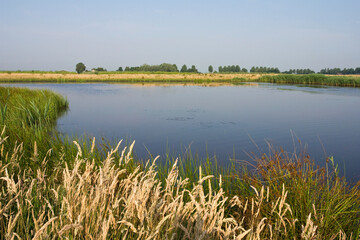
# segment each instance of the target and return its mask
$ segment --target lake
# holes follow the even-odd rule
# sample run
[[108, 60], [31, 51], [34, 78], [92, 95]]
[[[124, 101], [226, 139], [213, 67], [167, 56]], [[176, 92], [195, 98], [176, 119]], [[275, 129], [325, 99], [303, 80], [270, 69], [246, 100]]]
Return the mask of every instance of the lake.
[[136, 140], [135, 149], [137, 155], [142, 158], [147, 158], [149, 153], [164, 156], [167, 152], [173, 155], [178, 155], [190, 148], [193, 154], [216, 156], [219, 164], [226, 164], [230, 158], [249, 160], [248, 154], [253, 152], [259, 155], [259, 150], [268, 152], [267, 141], [290, 152], [299, 147], [297, 139], [307, 146], [309, 154], [319, 165], [324, 165], [327, 156], [334, 156], [335, 161], [346, 175], [348, 179], [360, 179], [360, 89], [331, 87], [319, 88], [306, 86], [262, 84], [227, 86], [165, 85], [144, 85], [91, 83], [91, 84], [16, 84], [10, 85], [32, 88], [46, 88], [66, 96], [69, 102], [69, 111], [58, 120], [57, 130], [67, 135], [103, 137], [114, 142], [121, 139]]

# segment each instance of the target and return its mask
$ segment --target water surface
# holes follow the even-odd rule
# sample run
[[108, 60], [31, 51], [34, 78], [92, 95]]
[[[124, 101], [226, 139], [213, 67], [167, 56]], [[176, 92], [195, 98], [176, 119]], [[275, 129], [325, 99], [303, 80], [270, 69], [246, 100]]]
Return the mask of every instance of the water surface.
[[145, 159], [149, 150], [154, 155], [167, 153], [178, 154], [190, 147], [193, 153], [197, 153], [202, 156], [215, 154], [221, 163], [226, 163], [233, 155], [238, 159], [249, 159], [247, 153], [258, 152], [256, 145], [264, 151], [268, 151], [265, 139], [289, 151], [293, 150], [294, 133], [308, 149], [309, 153], [319, 164], [323, 165], [327, 156], [333, 155], [336, 161], [345, 172], [348, 178], [360, 179], [360, 88], [341, 88], [331, 87], [321, 88], [268, 84], [212, 87], [175, 85], [167, 86], [146, 86], [119, 84], [97, 84], [20, 84], [15, 86], [25, 86], [31, 88], [45, 88], [53, 90], [67, 97], [70, 108], [69, 112], [58, 120], [58, 130], [65, 134], [82, 136], [86, 134], [116, 141], [123, 138], [136, 140], [135, 151], [140, 156]]

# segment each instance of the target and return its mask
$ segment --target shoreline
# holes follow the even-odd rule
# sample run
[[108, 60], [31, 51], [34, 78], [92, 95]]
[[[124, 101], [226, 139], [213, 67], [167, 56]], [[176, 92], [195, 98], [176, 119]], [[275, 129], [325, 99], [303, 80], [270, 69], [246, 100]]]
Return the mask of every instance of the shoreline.
[[139, 84], [145, 85], [146, 84], [187, 84], [213, 86], [226, 85], [234, 85], [248, 83], [259, 83], [263, 82], [279, 84], [302, 84], [327, 86], [350, 87], [360, 87], [360, 75], [331, 75], [313, 74], [305, 75], [283, 74], [238, 73], [240, 74], [230, 73], [226, 74], [218, 73], [207, 74], [200, 73], [196, 74], [190, 73], [112, 73], [114, 72], [97, 74], [91, 73], [80, 74], [72, 73], [37, 73], [0, 72], [0, 83], [88, 83], [116, 83]]

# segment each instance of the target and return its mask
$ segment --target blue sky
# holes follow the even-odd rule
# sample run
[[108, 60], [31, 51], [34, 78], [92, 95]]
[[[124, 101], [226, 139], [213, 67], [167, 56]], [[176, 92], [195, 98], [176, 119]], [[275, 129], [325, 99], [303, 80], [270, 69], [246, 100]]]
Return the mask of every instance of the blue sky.
[[220, 65], [239, 65], [243, 67], [260, 66], [279, 67], [281, 71], [293, 68], [310, 68], [317, 71], [326, 67], [360, 67], [360, 0], [354, 0], [291, 0], [233, 0], [215, 1], [211, 0], [153, 1], [136, 0], [132, 1], [74, 1], [64, 0], [60, 1], [38, 0], [27, 1], [23, 0], [0, 0], [0, 70], [69, 70], [74, 71], [76, 63], [83, 62], [88, 68], [103, 67], [109, 70], [115, 70], [120, 66], [134, 66], [144, 64], [159, 64], [164, 62], [175, 63], [180, 67], [184, 64], [197, 66], [199, 70], [205, 72], [210, 64], [216, 68]]

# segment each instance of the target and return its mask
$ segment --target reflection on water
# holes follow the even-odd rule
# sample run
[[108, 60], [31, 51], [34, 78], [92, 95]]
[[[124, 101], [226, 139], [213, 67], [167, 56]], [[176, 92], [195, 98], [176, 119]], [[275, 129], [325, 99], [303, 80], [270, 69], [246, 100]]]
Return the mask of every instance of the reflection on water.
[[264, 151], [268, 151], [265, 139], [292, 152], [294, 139], [291, 134], [292, 130], [302, 142], [307, 145], [310, 153], [319, 164], [324, 164], [327, 155], [333, 155], [340, 167], [345, 165], [347, 177], [360, 178], [360, 125], [360, 88], [338, 88], [334, 87], [318, 88], [303, 86], [264, 84], [241, 85], [235, 86], [223, 85], [208, 87], [196, 85], [144, 85], [108, 84], [93, 84], [22, 84], [16, 86], [26, 86], [32, 88], [48, 88], [66, 96], [70, 104], [70, 111], [58, 121], [58, 131], [68, 134], [81, 136], [86, 133], [92, 136], [103, 137], [115, 141], [123, 138], [136, 139], [135, 149], [138, 155], [145, 158], [148, 154], [147, 149], [154, 155], [159, 154], [163, 155], [167, 150], [171, 154], [179, 154], [182, 150], [191, 145], [192, 152], [204, 156], [207, 151], [209, 155], [216, 154], [219, 162], [226, 163], [234, 154], [237, 159], [248, 159], [247, 153], [259, 152], [252, 140]]

